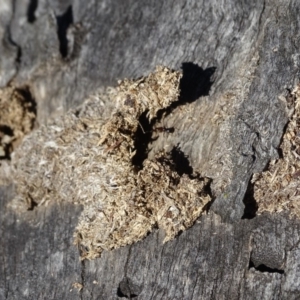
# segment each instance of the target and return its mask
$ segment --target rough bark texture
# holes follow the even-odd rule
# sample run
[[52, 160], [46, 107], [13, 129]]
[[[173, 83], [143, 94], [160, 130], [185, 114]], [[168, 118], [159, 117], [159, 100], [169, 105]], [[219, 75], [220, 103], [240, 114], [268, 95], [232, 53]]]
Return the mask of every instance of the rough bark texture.
[[103, 253], [100, 259], [80, 262], [78, 251], [72, 243], [72, 235], [82, 208], [68, 204], [53, 204], [46, 207], [37, 207], [19, 216], [6, 207], [14, 193], [13, 185], [0, 186], [1, 217], [0, 222], [0, 299], [118, 299], [122, 297], [138, 299], [300, 299], [300, 253], [299, 238], [300, 220], [289, 217], [289, 213], [255, 215], [256, 207], [250, 180], [253, 173], [264, 171], [270, 159], [278, 157], [278, 148], [288, 117], [284, 99], [298, 82], [300, 62], [300, 2], [295, 0], [241, 1], [237, 0], [215, 1], [151, 1], [94, 0], [88, 1], [2, 0], [0, 7], [0, 85], [28, 86], [37, 104], [37, 127], [51, 117], [58, 115], [79, 104], [98, 88], [116, 84], [117, 79], [138, 77], [149, 73], [159, 64], [183, 71], [182, 90], [179, 104], [170, 108], [160, 123], [176, 129], [172, 135], [161, 134], [151, 147], [150, 156], [163, 147], [170, 149], [180, 147], [193, 169], [212, 179], [212, 194], [214, 200], [207, 213], [201, 217], [193, 227], [170, 242], [163, 244], [163, 232], [158, 231], [134, 245]]

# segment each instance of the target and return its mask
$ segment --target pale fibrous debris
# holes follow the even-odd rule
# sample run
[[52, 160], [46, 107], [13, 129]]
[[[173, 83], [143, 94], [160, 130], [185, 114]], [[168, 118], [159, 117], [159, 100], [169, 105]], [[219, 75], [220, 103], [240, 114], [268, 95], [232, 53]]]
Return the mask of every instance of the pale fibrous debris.
[[81, 283], [77, 282], [76, 282], [72, 284], [72, 287], [78, 290], [79, 293], [83, 288], [84, 287]]
[[300, 217], [300, 84], [292, 91], [292, 96], [294, 99], [294, 109], [292, 113], [281, 143], [282, 157], [276, 160], [271, 161], [267, 170], [261, 174], [257, 173], [253, 175], [252, 183], [254, 183], [254, 197], [258, 205], [258, 214], [267, 211], [272, 213], [284, 211], [289, 211], [291, 215], [294, 215]]
[[183, 231], [192, 225], [202, 212], [204, 205], [210, 201], [210, 196], [205, 192], [205, 188], [209, 183], [208, 179], [195, 179], [191, 180], [187, 175], [179, 176], [172, 168], [169, 164], [169, 159], [164, 152], [157, 154], [156, 160], [145, 160], [144, 167], [137, 175], [131, 175], [126, 178], [115, 178], [114, 184], [113, 181], [107, 185], [104, 198], [111, 201], [94, 202], [87, 206], [77, 228], [77, 236], [78, 242], [89, 249], [93, 249], [93, 253], [83, 250], [83, 256], [89, 257], [102, 251], [102, 249], [109, 250], [132, 243], [143, 238], [151, 231], [154, 226], [165, 230], [165, 241], [173, 239], [179, 231]]
[[[140, 125], [139, 118], [145, 112], [149, 119], [156, 117], [158, 110], [169, 107], [173, 102], [178, 100], [181, 73], [160, 66], [148, 76], [137, 80], [123, 80], [116, 89], [111, 88], [105, 95], [91, 97], [78, 108], [42, 127], [27, 138], [13, 156], [18, 195], [10, 205], [18, 209], [22, 206], [28, 209], [34, 205], [41, 205], [57, 199], [82, 204], [84, 208], [74, 235], [76, 244], [80, 247], [82, 259], [91, 259], [100, 255], [103, 250], [109, 250], [133, 243], [143, 238], [154, 228], [162, 228], [165, 232], [165, 241], [172, 239], [180, 232], [191, 226], [200, 215], [207, 204], [211, 199], [207, 190], [210, 180], [196, 176], [192, 178], [186, 175], [180, 176], [168, 154], [162, 151], [157, 152], [154, 159], [145, 159], [140, 170], [131, 162], [136, 152], [134, 143], [136, 132]], [[115, 109], [111, 116], [106, 119], [101, 117], [101, 99], [106, 96], [106, 101], [114, 102]]]

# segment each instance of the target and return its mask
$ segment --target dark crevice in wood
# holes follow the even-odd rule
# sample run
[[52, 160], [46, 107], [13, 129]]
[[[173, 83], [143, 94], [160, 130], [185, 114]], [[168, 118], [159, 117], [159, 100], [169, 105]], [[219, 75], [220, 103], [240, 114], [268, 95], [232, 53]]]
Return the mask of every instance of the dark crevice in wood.
[[244, 213], [242, 217], [242, 219], [253, 219], [255, 216], [256, 218], [256, 213], [258, 209], [258, 205], [254, 197], [254, 183], [250, 182], [252, 181], [250, 179], [248, 185], [243, 201], [245, 207], [244, 208]]
[[16, 63], [19, 64], [21, 63], [22, 53], [22, 48], [18, 45], [15, 43], [14, 44], [17, 48], [17, 54]]
[[[278, 148], [277, 151], [278, 155], [280, 159], [283, 159], [283, 152], [281, 148]], [[293, 150], [293, 149], [292, 148], [292, 150]]]
[[284, 274], [284, 270], [279, 269], [275, 268], [271, 268], [263, 264], [258, 265], [260, 266], [255, 267], [254, 263], [250, 260], [249, 265], [249, 269], [254, 268], [254, 269], [263, 273], [273, 273]]
[[30, 0], [27, 11], [27, 19], [28, 23], [34, 23], [36, 20], [35, 12], [38, 6], [38, 0]]
[[209, 92], [214, 81], [212, 79], [212, 75], [215, 73], [216, 67], [210, 67], [205, 70], [197, 65], [191, 62], [182, 62], [182, 71], [183, 75], [180, 82], [180, 90], [179, 105], [195, 102], [200, 97], [209, 95]]
[[211, 178], [209, 182], [204, 188], [204, 193], [205, 191], [207, 195], [208, 194], [211, 198], [211, 200], [203, 207], [202, 211], [208, 213], [215, 199], [215, 196], [213, 196], [213, 193], [211, 189], [212, 180]]
[[72, 6], [69, 6], [65, 13], [60, 16], [56, 16], [57, 22], [57, 27], [58, 27], [57, 31], [59, 42], [59, 50], [63, 58], [67, 57], [68, 53], [68, 46], [67, 31], [70, 25], [73, 24], [73, 17]]
[[141, 287], [136, 284], [134, 284], [132, 280], [130, 278], [126, 277], [124, 277], [124, 278], [119, 284], [119, 286], [117, 290], [117, 296], [121, 298], [123, 298], [132, 299], [136, 297], [141, 293], [142, 289]]
[[30, 206], [28, 207], [28, 211], [32, 211], [38, 206], [37, 201], [36, 203], [33, 199], [29, 194], [30, 202]]
[[1, 132], [6, 135], [13, 136], [13, 130], [11, 129], [12, 128], [6, 125], [0, 124], [0, 132]]
[[[20, 94], [21, 94], [24, 100], [24, 107], [26, 104], [26, 108], [28, 112], [32, 112], [36, 117], [35, 118], [36, 121], [37, 113], [37, 105], [36, 101], [31, 92], [29, 87], [27, 86], [23, 86], [25, 87], [17, 88], [16, 91]], [[31, 128], [32, 129], [33, 129], [35, 124], [32, 121]]]
[[135, 134], [134, 141], [134, 145], [136, 152], [132, 159], [132, 163], [137, 169], [137, 171], [141, 169], [142, 169], [144, 160], [147, 158], [148, 154], [149, 151], [148, 146], [151, 140], [152, 131], [152, 127], [147, 117], [148, 111], [146, 111], [140, 116], [139, 121], [139, 125]]
[[191, 166], [187, 156], [184, 153], [180, 148], [178, 144], [177, 146], [172, 149], [170, 153], [171, 155], [171, 157], [174, 163], [174, 167], [176, 172], [181, 176], [184, 174], [186, 174], [190, 176], [192, 176], [193, 172], [193, 168]]

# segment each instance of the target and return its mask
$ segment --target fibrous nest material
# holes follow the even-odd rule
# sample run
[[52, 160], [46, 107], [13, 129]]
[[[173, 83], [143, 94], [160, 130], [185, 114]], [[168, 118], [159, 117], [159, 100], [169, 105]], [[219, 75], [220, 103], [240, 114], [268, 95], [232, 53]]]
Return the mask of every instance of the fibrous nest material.
[[284, 211], [288, 211], [292, 215], [300, 217], [300, 84], [293, 91], [291, 96], [294, 100], [294, 109], [283, 137], [281, 145], [282, 157], [276, 160], [272, 160], [269, 164], [268, 170], [262, 173], [254, 174], [252, 181], [254, 184], [254, 197], [258, 205], [258, 214], [267, 211], [273, 213]]
[[35, 109], [35, 105], [31, 97], [29, 89], [27, 87], [23, 88], [16, 88], [12, 86], [0, 89], [0, 159], [10, 158], [11, 153], [21, 141], [23, 137], [27, 134], [33, 129], [34, 123], [36, 116]]
[[[99, 256], [103, 250], [109, 250], [135, 242], [146, 236], [155, 227], [165, 229], [165, 241], [172, 239], [177, 233], [190, 227], [202, 212], [204, 207], [211, 199], [206, 190], [210, 180], [197, 176], [179, 175], [168, 153], [157, 152], [154, 159], [145, 159], [142, 168], [138, 169], [132, 164], [132, 159], [136, 153], [135, 144], [136, 132], [140, 125], [139, 118], [145, 112], [151, 121], [159, 110], [169, 107], [171, 103], [178, 100], [181, 74], [164, 67], [157, 67], [155, 72], [138, 80], [123, 80], [116, 89], [110, 88], [105, 95], [90, 97], [78, 108], [42, 127], [27, 138], [13, 156], [18, 195], [11, 205], [17, 209], [21, 207], [29, 208], [56, 200], [65, 201], [82, 204], [84, 208], [75, 233], [75, 241], [81, 249], [81, 257], [90, 259]], [[106, 101], [115, 102], [115, 110], [107, 120], [101, 117], [104, 97]]]

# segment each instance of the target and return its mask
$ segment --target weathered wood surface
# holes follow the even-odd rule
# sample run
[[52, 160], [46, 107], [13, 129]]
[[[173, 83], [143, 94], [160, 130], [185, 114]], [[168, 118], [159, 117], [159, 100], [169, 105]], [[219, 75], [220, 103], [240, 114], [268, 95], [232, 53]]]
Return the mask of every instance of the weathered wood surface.
[[[13, 186], [3, 186], [0, 190], [1, 219], [0, 268], [0, 299], [119, 299], [122, 295], [136, 299], [300, 299], [300, 273], [299, 220], [291, 219], [285, 214], [255, 216], [251, 210], [255, 209], [248, 186], [252, 173], [262, 171], [270, 159], [277, 156], [277, 150], [287, 119], [284, 104], [278, 97], [288, 95], [287, 89], [292, 89], [298, 81], [300, 61], [300, 26], [299, 21], [300, 5], [299, 1], [241, 1], [235, 0], [221, 1], [90, 1], [2, 0], [0, 7], [0, 84], [29, 85], [38, 106], [38, 124], [44, 123], [51, 116], [59, 114], [76, 105], [99, 87], [115, 84], [117, 79], [146, 75], [159, 63], [175, 69], [182, 69], [186, 80], [182, 82], [182, 100], [164, 120], [166, 125], [174, 125], [175, 131], [173, 135], [159, 137], [152, 147], [152, 152], [166, 144], [171, 148], [177, 144], [189, 159], [192, 167], [213, 179], [212, 191], [216, 197], [207, 214], [202, 216], [194, 226], [174, 240], [162, 245], [163, 232], [156, 232], [136, 244], [103, 254], [101, 258], [91, 261], [79, 262], [77, 249], [72, 244], [72, 236], [81, 208], [65, 204], [37, 208], [22, 215], [16, 215], [6, 207], [13, 194]], [[71, 285], [77, 282], [84, 286], [80, 292]]]

